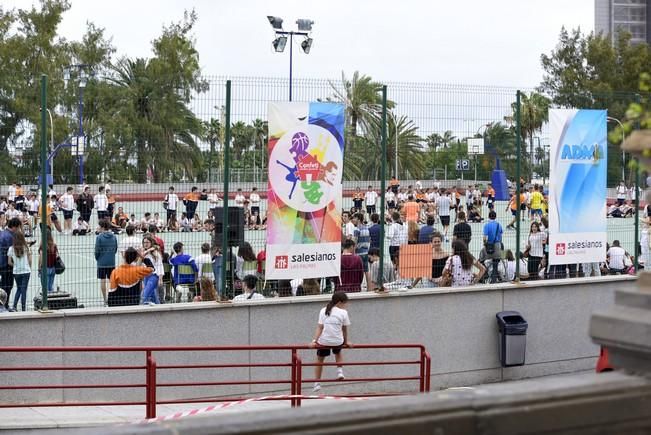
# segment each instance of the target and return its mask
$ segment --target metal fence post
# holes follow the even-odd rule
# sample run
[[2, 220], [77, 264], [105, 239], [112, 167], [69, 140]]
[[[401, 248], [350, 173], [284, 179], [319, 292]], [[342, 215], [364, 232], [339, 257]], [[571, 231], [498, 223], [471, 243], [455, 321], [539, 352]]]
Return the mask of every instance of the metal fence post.
[[290, 390], [291, 400], [290, 398], [291, 407], [296, 407], [296, 398], [294, 397], [297, 393], [297, 387], [296, 383], [297, 375], [297, 351], [294, 347], [291, 352], [291, 373]]
[[380, 182], [380, 239], [379, 243], [380, 257], [380, 262], [378, 270], [378, 275], [377, 284], [382, 291], [383, 287], [383, 278], [385, 254], [385, 206], [386, 176], [387, 148], [387, 86], [383, 84], [382, 91], [382, 115], [381, 144], [382, 150]]
[[230, 125], [231, 107], [231, 82], [229, 79], [226, 83], [225, 125], [225, 138], [223, 146], [224, 177], [223, 184], [223, 191], [222, 246], [222, 260], [221, 291], [224, 296], [226, 292], [227, 273], [232, 273], [227, 266], [231, 260], [229, 253], [229, 242], [227, 238], [229, 225], [229, 209], [228, 205], [229, 201], [230, 160], [230, 151], [231, 129]]
[[[633, 243], [634, 249], [634, 268], [636, 272], [639, 270], [639, 257], [638, 253], [640, 248], [638, 250], [639, 238], [639, 215], [640, 197], [639, 186], [640, 182], [639, 177], [640, 172], [639, 167], [639, 159], [634, 157], [634, 165], [633, 163], [635, 186], [634, 184], [635, 200], [634, 232], [634, 239]], [[640, 104], [641, 98], [640, 94], [636, 94], [635, 99], [636, 103]], [[635, 129], [640, 130], [640, 123], [638, 119], [635, 123]]]
[[521, 157], [522, 159], [521, 150], [521, 93], [519, 89], [516, 93], [516, 152], [517, 156], [516, 163], [516, 204], [517, 208], [516, 213], [516, 254], [515, 281], [520, 282], [520, 243], [521, 221], [520, 193], [522, 188], [521, 183]]
[[151, 351], [146, 351], [146, 356], [146, 418], [149, 419], [157, 417], [156, 416], [156, 364]]
[[48, 229], [47, 224], [47, 176], [46, 172], [47, 158], [47, 123], [46, 119], [47, 113], [47, 76], [44, 74], [41, 75], [41, 137], [40, 160], [41, 169], [40, 174], [40, 178], [41, 196], [40, 201], [41, 211], [40, 215], [41, 241], [41, 264], [40, 273], [42, 300], [42, 310], [48, 310], [48, 287], [47, 260], [47, 233]]

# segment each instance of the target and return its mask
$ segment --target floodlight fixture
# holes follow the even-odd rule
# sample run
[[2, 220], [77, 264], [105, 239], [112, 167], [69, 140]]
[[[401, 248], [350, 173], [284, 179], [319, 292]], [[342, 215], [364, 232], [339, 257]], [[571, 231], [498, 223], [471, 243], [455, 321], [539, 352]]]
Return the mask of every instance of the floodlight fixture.
[[268, 19], [273, 29], [278, 30], [282, 30], [282, 27], [283, 19], [279, 17], [271, 16], [267, 16]]
[[276, 52], [283, 52], [286, 46], [288, 37], [284, 36], [279, 36], [274, 40], [272, 44]]
[[314, 21], [309, 19], [298, 19], [296, 22], [299, 31], [304, 31], [309, 32], [312, 30], [312, 26], [314, 23]]
[[303, 50], [305, 54], [309, 54], [311, 48], [312, 42], [313, 44], [313, 39], [308, 37], [301, 43], [301, 47]]

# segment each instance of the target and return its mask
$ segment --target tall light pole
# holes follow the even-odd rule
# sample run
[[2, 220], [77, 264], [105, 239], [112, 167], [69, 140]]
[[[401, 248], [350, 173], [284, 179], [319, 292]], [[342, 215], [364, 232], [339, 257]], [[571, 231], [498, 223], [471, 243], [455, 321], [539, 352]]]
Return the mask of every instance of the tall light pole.
[[287, 44], [287, 35], [289, 35], [290, 58], [289, 59], [289, 101], [292, 101], [293, 60], [293, 39], [294, 35], [303, 36], [306, 38], [301, 43], [301, 47], [305, 54], [309, 54], [313, 40], [310, 35], [314, 21], [307, 19], [299, 19], [295, 22], [298, 26], [298, 30], [294, 31], [285, 31], [282, 26], [283, 20], [282, 18], [273, 16], [267, 16], [268, 19], [275, 33], [275, 38], [272, 44], [273, 47], [276, 52], [283, 52]]
[[395, 146], [395, 174], [396, 179], [400, 179], [398, 175], [399, 165], [398, 139], [398, 123], [397, 118], [394, 112], [387, 112], [390, 113], [392, 118], [393, 118], [394, 124]]
[[77, 74], [77, 79], [79, 92], [78, 93], [78, 131], [76, 143], [76, 153], [78, 158], [79, 176], [79, 181], [80, 185], [84, 185], [84, 158], [85, 140], [83, 128], [83, 93], [88, 81], [90, 74], [86, 71], [90, 69], [90, 65], [84, 64], [73, 64], [75, 65], [70, 65], [64, 69], [64, 80], [66, 88], [71, 78], [71, 74], [74, 70]]
[[[622, 143], [624, 142], [625, 138], [625, 134], [624, 127], [620, 120], [617, 119], [613, 117], [608, 116], [607, 119], [608, 121], [615, 122], [619, 125], [622, 131]], [[625, 153], [626, 152], [622, 151], [622, 176], [621, 180], [625, 180]]]

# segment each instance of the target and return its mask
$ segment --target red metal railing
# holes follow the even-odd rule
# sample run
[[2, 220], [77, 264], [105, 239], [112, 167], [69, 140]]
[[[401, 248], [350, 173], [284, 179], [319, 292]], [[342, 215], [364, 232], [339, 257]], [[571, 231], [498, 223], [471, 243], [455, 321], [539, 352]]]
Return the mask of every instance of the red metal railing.
[[[145, 388], [145, 401], [112, 401], [72, 402], [0, 403], [0, 408], [85, 406], [144, 405], [146, 409], [146, 418], [156, 418], [156, 404], [222, 402], [239, 400], [243, 397], [208, 397], [167, 400], [157, 400], [158, 388], [286, 384], [290, 384], [290, 399], [284, 398], [278, 400], [290, 400], [292, 407], [301, 406], [301, 390], [304, 383], [316, 382], [316, 379], [303, 379], [303, 367], [326, 366], [404, 366], [415, 365], [419, 367], [419, 375], [409, 376], [395, 376], [356, 378], [347, 378], [343, 381], [332, 379], [323, 379], [319, 382], [371, 382], [394, 381], [419, 381], [418, 392], [430, 392], [431, 357], [423, 346], [418, 344], [360, 344], [348, 349], [356, 350], [367, 349], [395, 349], [414, 350], [419, 353], [419, 359], [410, 360], [368, 361], [353, 361], [340, 363], [303, 363], [298, 351], [315, 349], [305, 345], [275, 346], [148, 346], [102, 347], [98, 346], [62, 347], [0, 347], [0, 353], [90, 353], [145, 352], [145, 365], [98, 365], [2, 367], [3, 371], [20, 372], [49, 371], [125, 371], [144, 370], [146, 383], [82, 384], [39, 385], [3, 385], [0, 379], [0, 390], [107, 389]], [[222, 364], [157, 364], [153, 353], [184, 352], [239, 352], [257, 351], [291, 351], [291, 363], [244, 363]], [[159, 382], [156, 377], [159, 370], [182, 370], [244, 368], [272, 368], [290, 367], [290, 379], [270, 379], [200, 382]], [[344, 395], [341, 397], [366, 397], [398, 395], [403, 393], [382, 392], [350, 395]]]

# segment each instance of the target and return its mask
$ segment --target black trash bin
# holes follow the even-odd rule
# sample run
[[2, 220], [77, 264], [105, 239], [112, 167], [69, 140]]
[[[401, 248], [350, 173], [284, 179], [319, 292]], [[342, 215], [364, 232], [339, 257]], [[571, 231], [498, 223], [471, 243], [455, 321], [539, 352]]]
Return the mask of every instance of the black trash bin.
[[496, 314], [499, 332], [498, 343], [498, 349], [500, 361], [503, 367], [518, 366], [524, 365], [525, 361], [526, 339], [526, 335], [528, 324], [519, 312], [515, 311], [504, 311]]

